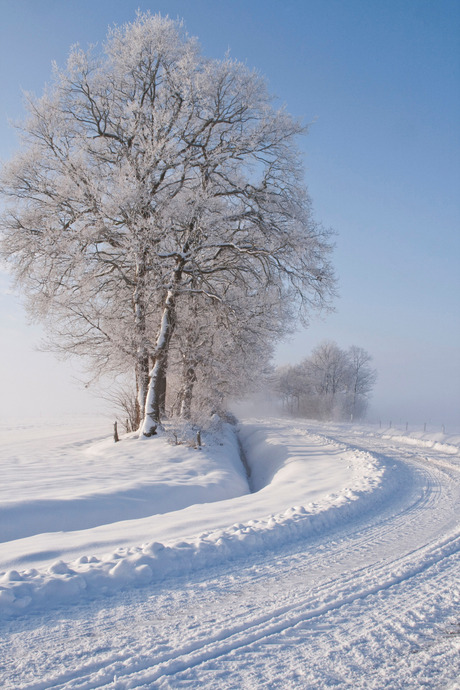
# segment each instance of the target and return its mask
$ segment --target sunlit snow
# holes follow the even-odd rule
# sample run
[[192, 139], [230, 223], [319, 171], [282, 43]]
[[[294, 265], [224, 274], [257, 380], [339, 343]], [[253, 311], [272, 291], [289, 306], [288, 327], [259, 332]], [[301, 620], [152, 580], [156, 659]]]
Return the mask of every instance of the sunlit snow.
[[[458, 573], [459, 525], [455, 512], [459, 498], [460, 436], [422, 433], [409, 435], [399, 430], [252, 418], [236, 427], [216, 421], [198, 448], [191, 442], [176, 445], [173, 434], [160, 435], [140, 444], [129, 434], [115, 445], [104, 420], [47, 424], [1, 425], [0, 547], [0, 615], [5, 621], [4, 645], [12, 641], [0, 670], [3, 687], [27, 687], [32, 680], [27, 658], [34, 659], [41, 653], [44, 630], [51, 659], [65, 653], [51, 644], [52, 631], [63, 617], [73, 631], [85, 621], [106, 637], [107, 625], [100, 622], [116, 610], [126, 629], [135, 618], [137, 646], [120, 668], [116, 660], [121, 643], [121, 628], [113, 635], [109, 654], [92, 658], [94, 671], [85, 671], [79, 643], [69, 641], [70, 670], [64, 673], [47, 662], [32, 687], [81, 687], [79, 679], [86, 678], [84, 687], [181, 687], [182, 679], [203, 687], [216, 687], [211, 666], [229, 672], [228, 681], [219, 679], [219, 687], [265, 687], [263, 676], [268, 673], [273, 687], [311, 687], [328, 687], [351, 671], [347, 638], [354, 635], [353, 616], [359, 617], [366, 646], [380, 625], [378, 644], [389, 653], [377, 664], [375, 650], [358, 664], [354, 659], [355, 687], [379, 687], [395, 669], [394, 657], [408, 641], [393, 639], [391, 604], [381, 600], [391, 596], [409, 604], [401, 613], [401, 626], [416, 631], [417, 646], [425, 630], [445, 630], [426, 647], [417, 682], [426, 676], [434, 685], [454, 678], [458, 622], [454, 615], [458, 591], [451, 580]], [[183, 635], [156, 624], [158, 640], [152, 640], [136, 618], [143, 608], [184, 626]], [[240, 656], [243, 650], [261, 666], [255, 676], [243, 659], [236, 666], [227, 655]], [[19, 639], [29, 648], [23, 660], [11, 665]], [[178, 623], [182, 611], [194, 610], [194, 628]], [[419, 687], [409, 674], [391, 687]], [[287, 653], [283, 636], [294, 637], [296, 651]], [[248, 478], [239, 453], [243, 448], [251, 472]], [[272, 654], [279, 655], [279, 668], [274, 672]], [[367, 685], [355, 683], [371, 670]], [[335, 645], [339, 664], [330, 664]], [[414, 621], [407, 611], [420, 607]], [[219, 615], [210, 614], [219, 599]], [[37, 626], [36, 643], [28, 638]], [[222, 586], [230, 593], [222, 600]], [[444, 655], [451, 665], [439, 663]]]

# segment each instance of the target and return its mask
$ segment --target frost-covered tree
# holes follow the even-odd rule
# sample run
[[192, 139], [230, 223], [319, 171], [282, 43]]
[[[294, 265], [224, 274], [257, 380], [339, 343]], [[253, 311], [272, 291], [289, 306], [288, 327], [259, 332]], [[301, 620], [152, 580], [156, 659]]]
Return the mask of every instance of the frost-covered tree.
[[368, 401], [377, 377], [376, 370], [371, 367], [372, 358], [364, 348], [353, 346], [346, 350], [341, 349], [337, 344], [331, 341], [325, 341], [315, 348], [310, 356], [297, 365], [279, 367], [275, 374], [275, 386], [289, 412], [310, 418], [323, 419], [358, 419], [365, 415]]
[[364, 348], [353, 346], [347, 351], [348, 361], [347, 407], [347, 413], [351, 419], [359, 418], [363, 417], [366, 411], [368, 401], [374, 385], [377, 379], [377, 371], [371, 366], [372, 357]]
[[133, 23], [111, 30], [101, 52], [73, 47], [64, 70], [54, 69], [53, 81], [41, 98], [28, 97], [29, 117], [22, 126], [22, 149], [2, 171], [1, 188], [8, 204], [1, 218], [2, 250], [27, 298], [30, 312], [51, 326], [56, 347], [91, 358], [96, 367], [135, 370], [143, 435], [152, 435], [160, 419], [166, 372], [174, 334], [185, 342], [191, 331], [198, 345], [202, 335], [180, 319], [194, 308], [181, 306], [205, 303], [210, 313], [217, 307], [230, 313], [229, 288], [243, 296], [251, 314], [269, 291], [304, 321], [311, 309], [327, 305], [333, 286], [328, 233], [313, 220], [295, 140], [305, 129], [282, 109], [275, 109], [262, 78], [235, 60], [207, 60], [179, 22], [140, 13]]
[[290, 314], [274, 292], [267, 291], [256, 300], [231, 286], [225, 296], [225, 302], [209, 305], [205, 299], [182, 300], [178, 313], [178, 320], [183, 326], [174, 333], [170, 361], [177, 380], [177, 396], [173, 405], [174, 409], [188, 419], [191, 415], [193, 398], [195, 410], [221, 411], [225, 402], [229, 397], [240, 398], [250, 390], [259, 388], [262, 384], [263, 372], [267, 370], [275, 337], [285, 331]]
[[311, 400], [313, 395], [312, 386], [307, 372], [304, 363], [293, 365], [287, 365], [280, 367], [275, 371], [274, 380], [274, 388], [281, 397], [283, 408], [291, 414], [304, 414], [307, 399]]
[[335, 415], [340, 416], [344, 401], [344, 396], [348, 386], [348, 355], [332, 341], [326, 341], [315, 347], [305, 365], [309, 372], [309, 376], [317, 401], [320, 417], [331, 418]]

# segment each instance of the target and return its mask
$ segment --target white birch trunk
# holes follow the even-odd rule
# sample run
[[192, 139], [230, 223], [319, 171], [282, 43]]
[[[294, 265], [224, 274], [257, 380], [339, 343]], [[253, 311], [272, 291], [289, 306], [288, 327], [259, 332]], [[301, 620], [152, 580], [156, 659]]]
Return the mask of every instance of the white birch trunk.
[[169, 290], [167, 296], [163, 312], [160, 330], [156, 344], [154, 356], [154, 364], [150, 372], [149, 386], [146, 400], [144, 420], [142, 426], [142, 432], [139, 437], [149, 437], [155, 434], [157, 428], [160, 423], [161, 403], [161, 384], [168, 353], [170, 340], [174, 329], [175, 321], [175, 295], [173, 290]]

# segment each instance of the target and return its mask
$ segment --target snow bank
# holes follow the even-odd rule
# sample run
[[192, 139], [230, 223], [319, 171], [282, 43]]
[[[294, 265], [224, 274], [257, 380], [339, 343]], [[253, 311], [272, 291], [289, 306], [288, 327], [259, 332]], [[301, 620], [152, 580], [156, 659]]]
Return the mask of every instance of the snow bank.
[[[177, 574], [212, 566], [218, 562], [240, 558], [255, 550], [262, 552], [298, 539], [323, 534], [385, 501], [402, 483], [395, 464], [390, 467], [371, 455], [308, 433], [304, 428], [292, 429], [291, 423], [270, 420], [270, 424], [260, 421], [241, 425], [239, 433], [251, 470], [251, 484], [256, 493], [248, 494], [234, 430], [227, 425], [221, 438], [205, 437], [206, 447], [200, 450], [167, 445], [162, 439], [152, 439], [144, 443], [124, 442], [115, 446], [105, 439], [81, 446], [81, 451], [89, 464], [91, 459], [99, 469], [93, 471], [90, 487], [99, 486], [100, 462], [104, 464], [110, 486], [106, 495], [121, 509], [119, 514], [109, 500], [100, 507], [102, 494], [91, 491], [85, 495], [79, 482], [77, 498], [68, 497], [70, 510], [69, 525], [78, 525], [75, 531], [34, 535], [8, 542], [0, 555], [0, 613], [7, 616], [108, 594], [128, 586], [139, 586]], [[134, 493], [143, 508], [151, 501], [152, 515], [136, 519], [130, 507], [131, 519], [81, 529], [81, 518], [74, 509], [77, 500], [93, 515], [127, 514], [128, 508], [116, 479], [123, 475], [123, 459], [127, 464]], [[60, 515], [61, 507], [48, 489], [47, 506], [50, 512], [46, 520]], [[140, 475], [148, 477], [149, 497], [136, 494]], [[38, 498], [29, 498], [31, 508], [24, 521], [29, 523], [32, 512], [38, 517]], [[42, 559], [40, 567], [10, 567], [15, 560], [21, 565]], [[200, 496], [206, 503], [183, 506], [193, 496]], [[159, 492], [153, 491], [152, 475], [161, 479]], [[9, 525], [10, 533], [24, 532], [24, 522], [21, 528]], [[166, 486], [170, 488], [165, 498], [160, 495]], [[61, 460], [66, 467], [65, 454], [61, 448]], [[186, 488], [192, 477], [193, 492]], [[80, 555], [72, 560], [68, 558], [73, 552]], [[71, 454], [75, 452], [75, 444], [70, 444]], [[158, 515], [159, 504], [165, 512]]]
[[398, 443], [403, 443], [416, 446], [420, 448], [435, 449], [447, 454], [455, 455], [460, 454], [460, 434], [447, 434], [440, 432], [426, 432], [418, 431], [403, 432], [397, 429], [387, 429], [383, 432], [377, 434], [383, 438], [390, 439]]
[[318, 423], [310, 420], [308, 424], [310, 428], [319, 430], [323, 433], [334, 435], [337, 431], [345, 431], [357, 437], [374, 437], [392, 441], [396, 444], [414, 446], [419, 449], [434, 450], [454, 457], [452, 461], [455, 465], [455, 456], [460, 456], [460, 433], [431, 430], [411, 429], [406, 430], [404, 426], [397, 426], [382, 428], [376, 425], [340, 423]]
[[207, 445], [200, 449], [179, 445], [171, 446], [166, 437], [155, 436], [150, 443], [138, 443], [134, 434], [115, 444], [111, 437], [85, 442], [65, 439], [64, 444], [57, 446], [51, 442], [45, 443], [39, 438], [25, 443], [22, 450], [18, 442], [4, 448], [1, 461], [3, 479], [0, 489], [0, 542], [12, 541], [43, 533], [82, 530], [125, 520], [131, 520], [181, 509], [192, 504], [228, 499], [248, 492], [246, 476], [240, 461], [237, 441], [226, 425], [222, 430], [223, 440], [219, 443], [208, 433]]

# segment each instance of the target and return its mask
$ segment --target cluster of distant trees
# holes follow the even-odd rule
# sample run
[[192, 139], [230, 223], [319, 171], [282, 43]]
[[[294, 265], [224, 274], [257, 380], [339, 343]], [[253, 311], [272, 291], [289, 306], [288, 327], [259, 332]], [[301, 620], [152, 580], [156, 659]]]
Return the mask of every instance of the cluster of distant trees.
[[296, 141], [305, 128], [283, 110], [275, 109], [263, 79], [235, 60], [207, 60], [179, 22], [148, 14], [139, 14], [134, 22], [110, 31], [102, 53], [73, 47], [65, 70], [55, 70], [52, 82], [40, 99], [28, 95], [28, 118], [21, 127], [22, 149], [1, 171], [0, 188], [5, 205], [0, 214], [1, 251], [26, 299], [30, 315], [47, 326], [50, 347], [60, 353], [83, 357], [93, 378], [126, 378], [133, 387], [117, 395], [132, 428], [139, 428], [144, 436], [152, 436], [168, 410], [188, 419], [198, 410], [219, 410], [227, 396], [244, 391], [266, 366], [276, 339], [286, 334], [294, 320], [307, 319], [311, 309], [326, 307], [334, 289], [329, 232], [313, 220]]
[[368, 401], [377, 377], [377, 371], [371, 366], [372, 356], [361, 347], [353, 346], [346, 350], [341, 349], [335, 342], [328, 341], [317, 346], [308, 357], [299, 364], [279, 367], [275, 372], [274, 385], [276, 392], [280, 395], [284, 409], [291, 414], [319, 420], [342, 419], [359, 419], [365, 415]]

